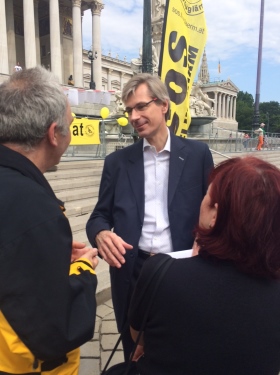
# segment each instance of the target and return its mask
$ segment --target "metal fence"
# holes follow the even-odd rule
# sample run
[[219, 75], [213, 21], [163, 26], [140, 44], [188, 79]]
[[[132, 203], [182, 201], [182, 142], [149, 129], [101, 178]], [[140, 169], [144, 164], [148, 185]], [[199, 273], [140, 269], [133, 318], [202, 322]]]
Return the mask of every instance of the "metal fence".
[[125, 147], [131, 144], [136, 140], [134, 132], [124, 133], [120, 127], [119, 133], [110, 133], [110, 134], [105, 131], [103, 132], [101, 127], [100, 134], [100, 144], [86, 145], [70, 145], [67, 149], [62, 158], [61, 161], [74, 160], [102, 159], [103, 159], [109, 154], [117, 150]]
[[[258, 135], [251, 130], [240, 130], [234, 131], [219, 127], [215, 127], [210, 123], [208, 133], [201, 134], [195, 137], [190, 137], [190, 139], [195, 139], [200, 140], [208, 144], [211, 150], [221, 153], [246, 152], [255, 151], [258, 141]], [[69, 146], [62, 158], [62, 161], [73, 160], [104, 159], [108, 154], [132, 144], [138, 140], [134, 132], [124, 133], [122, 128], [120, 127], [118, 133], [110, 134], [100, 131], [100, 144], [98, 145]], [[280, 133], [269, 133], [265, 132], [263, 150], [280, 150]], [[244, 138], [245, 134], [248, 134], [249, 138]]]
[[[258, 135], [251, 130], [239, 130], [235, 131], [229, 130], [222, 128], [217, 127], [213, 127], [209, 132], [209, 148], [219, 152], [225, 153], [240, 152], [246, 152], [255, 151], [258, 143]], [[264, 142], [262, 150], [280, 150], [280, 133], [270, 133], [266, 132], [264, 138]], [[247, 133], [248, 138], [244, 137]]]

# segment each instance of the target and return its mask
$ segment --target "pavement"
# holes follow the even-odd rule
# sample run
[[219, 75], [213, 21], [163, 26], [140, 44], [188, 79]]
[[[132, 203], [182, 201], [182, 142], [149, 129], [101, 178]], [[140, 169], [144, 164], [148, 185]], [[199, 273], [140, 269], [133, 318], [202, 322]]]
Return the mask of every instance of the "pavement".
[[[81, 359], [79, 375], [100, 375], [116, 343], [119, 336], [116, 325], [113, 307], [111, 298], [99, 304], [97, 308], [95, 330], [93, 339], [85, 344], [81, 348]], [[109, 367], [113, 365], [124, 361], [121, 342], [117, 351], [114, 355], [110, 363]]]

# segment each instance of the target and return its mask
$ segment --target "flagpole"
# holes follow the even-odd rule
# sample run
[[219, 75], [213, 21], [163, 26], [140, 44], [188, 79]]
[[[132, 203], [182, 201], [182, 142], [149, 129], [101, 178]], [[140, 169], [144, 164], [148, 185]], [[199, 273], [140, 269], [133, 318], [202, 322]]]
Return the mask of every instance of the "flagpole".
[[261, 73], [262, 53], [263, 32], [264, 9], [264, 0], [261, 0], [260, 20], [259, 35], [258, 59], [257, 74], [256, 87], [256, 91], [254, 108], [253, 129], [255, 129], [259, 127], [259, 112], [260, 92], [260, 87]]
[[153, 72], [152, 57], [152, 44], [151, 37], [152, 33], [151, 26], [151, 0], [144, 0], [143, 9], [143, 38], [142, 59], [142, 72], [152, 73]]

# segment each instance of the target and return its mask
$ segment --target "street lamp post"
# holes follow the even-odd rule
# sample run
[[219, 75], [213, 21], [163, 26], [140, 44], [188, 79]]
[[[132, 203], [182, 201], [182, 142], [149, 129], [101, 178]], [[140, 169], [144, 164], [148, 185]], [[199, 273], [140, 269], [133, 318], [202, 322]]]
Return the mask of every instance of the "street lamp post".
[[264, 10], [264, 4], [265, 0], [261, 0], [260, 20], [259, 35], [258, 59], [257, 72], [256, 92], [254, 108], [253, 127], [253, 129], [256, 129], [259, 125], [259, 111], [260, 91], [261, 70], [262, 56], [262, 52], [263, 32]]
[[151, 34], [152, 36], [151, 29], [151, 0], [144, 0], [143, 9], [143, 38], [142, 59], [142, 72], [146, 72], [152, 74], [153, 70], [152, 57], [152, 45]]
[[96, 89], [96, 85], [93, 79], [93, 61], [97, 59], [97, 54], [96, 50], [94, 55], [90, 49], [88, 52], [88, 57], [91, 63], [91, 72], [90, 89], [96, 90], [94, 89]]

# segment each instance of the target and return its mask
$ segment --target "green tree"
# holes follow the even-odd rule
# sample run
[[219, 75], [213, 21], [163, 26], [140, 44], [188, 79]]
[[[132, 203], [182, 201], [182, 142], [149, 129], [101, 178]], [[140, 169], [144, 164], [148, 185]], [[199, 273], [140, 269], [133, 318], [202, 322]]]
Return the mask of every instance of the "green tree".
[[272, 101], [268, 102], [264, 102], [260, 103], [259, 107], [260, 115], [260, 122], [262, 122], [266, 124], [265, 130], [268, 132], [276, 133], [280, 133], [280, 103], [275, 101]]
[[[239, 91], [237, 96], [236, 109], [236, 119], [238, 123], [238, 129], [244, 131], [251, 131], [252, 127], [253, 118], [254, 112], [254, 99], [252, 95], [247, 92]], [[260, 102], [259, 107], [260, 123], [262, 122], [266, 124], [265, 131], [271, 133], [280, 133], [280, 103], [276, 101], [271, 101], [269, 102]]]
[[254, 110], [254, 100], [252, 95], [247, 92], [239, 91], [237, 96], [236, 109], [236, 119], [238, 123], [238, 129], [241, 130], [246, 130], [248, 131], [252, 129], [252, 122]]

